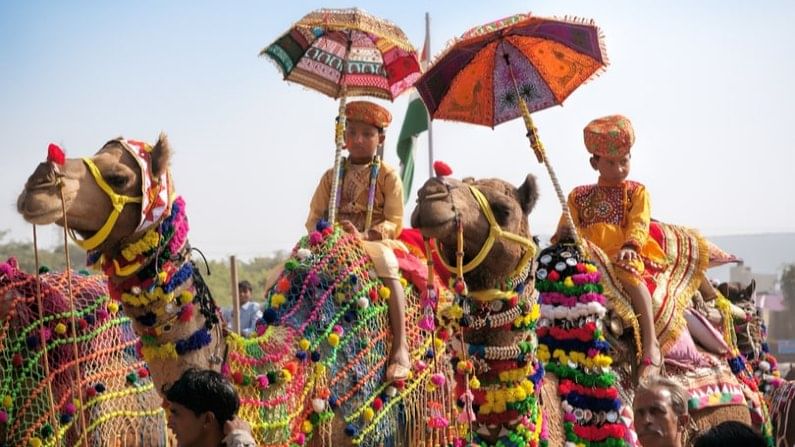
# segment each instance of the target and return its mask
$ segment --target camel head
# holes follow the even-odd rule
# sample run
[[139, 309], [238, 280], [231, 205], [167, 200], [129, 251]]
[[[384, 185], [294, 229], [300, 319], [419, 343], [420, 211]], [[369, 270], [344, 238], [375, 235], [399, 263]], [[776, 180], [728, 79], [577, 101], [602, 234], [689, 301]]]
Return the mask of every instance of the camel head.
[[719, 291], [734, 304], [741, 305], [748, 303], [753, 304], [753, 299], [756, 283], [753, 279], [748, 286], [744, 287], [738, 282], [721, 283], [718, 287]]
[[[17, 201], [17, 209], [26, 221], [39, 225], [52, 224], [65, 225], [83, 239], [83, 248], [113, 254], [125, 240], [132, 240], [134, 235], [145, 229], [147, 216], [142, 214], [142, 206], [155, 206], [159, 203], [157, 194], [152, 194], [152, 185], [156, 186], [167, 177], [170, 149], [167, 137], [162, 133], [154, 147], [130, 140], [117, 139], [109, 141], [91, 158], [69, 158], [61, 166], [51, 162], [42, 162], [28, 179]], [[114, 213], [114, 205], [110, 194], [115, 193], [118, 212]], [[115, 223], [109, 221], [115, 213]], [[98, 243], [84, 244], [89, 241]]]
[[[535, 205], [538, 197], [538, 192], [534, 175], [528, 175], [519, 188], [499, 179], [486, 179], [476, 180], [468, 177], [463, 180], [439, 176], [429, 179], [418, 192], [417, 206], [411, 216], [411, 224], [422, 232], [423, 236], [436, 239], [440, 246], [440, 254], [449, 265], [455, 266], [458, 226], [462, 225], [464, 241], [464, 265], [477, 258], [485, 244], [493, 239], [493, 245], [483, 261], [474, 270], [464, 275], [471, 290], [498, 288], [527, 258], [528, 250], [532, 250], [527, 243], [531, 238], [528, 222], [528, 215]], [[489, 211], [501, 231], [525, 238], [525, 243], [504, 237], [490, 238], [490, 233], [495, 234], [487, 216]], [[478, 191], [483, 195], [479, 201]]]

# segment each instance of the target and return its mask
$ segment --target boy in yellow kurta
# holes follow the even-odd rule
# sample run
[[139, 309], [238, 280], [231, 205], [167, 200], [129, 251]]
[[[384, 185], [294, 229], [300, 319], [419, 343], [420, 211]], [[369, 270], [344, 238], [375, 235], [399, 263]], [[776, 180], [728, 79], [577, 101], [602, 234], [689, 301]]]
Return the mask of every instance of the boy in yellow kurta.
[[[385, 137], [384, 130], [391, 121], [391, 114], [381, 106], [367, 101], [348, 102], [345, 110], [347, 122], [345, 132], [345, 144], [350, 156], [344, 163], [338, 199], [337, 217], [344, 230], [361, 238], [364, 247], [373, 262], [378, 275], [390, 290], [389, 313], [393, 337], [392, 349], [386, 374], [386, 381], [406, 379], [410, 371], [410, 363], [405, 326], [405, 300], [397, 260], [391, 248], [393, 240], [397, 238], [402, 228], [403, 212], [403, 188], [401, 180], [393, 168], [381, 161], [375, 181], [375, 193], [370, 204], [371, 172], [377, 149], [383, 144]], [[327, 217], [334, 170], [329, 168], [323, 175], [311, 201], [306, 227], [308, 231], [314, 230], [317, 221]], [[371, 227], [365, 228], [368, 210], [372, 206]]]
[[[653, 320], [651, 295], [642, 277], [646, 265], [662, 267], [668, 262], [661, 246], [648, 234], [651, 220], [649, 194], [642, 184], [627, 180], [630, 168], [630, 151], [635, 139], [633, 128], [629, 120], [621, 115], [613, 115], [591, 121], [584, 130], [585, 146], [592, 155], [590, 161], [592, 168], [600, 172], [597, 184], [578, 186], [569, 195], [568, 204], [574, 223], [581, 236], [600, 247], [612, 259], [618, 277], [629, 296], [640, 323], [643, 359], [640, 369], [640, 377], [659, 372], [662, 358]], [[555, 239], [566, 235], [566, 222], [562, 216]]]

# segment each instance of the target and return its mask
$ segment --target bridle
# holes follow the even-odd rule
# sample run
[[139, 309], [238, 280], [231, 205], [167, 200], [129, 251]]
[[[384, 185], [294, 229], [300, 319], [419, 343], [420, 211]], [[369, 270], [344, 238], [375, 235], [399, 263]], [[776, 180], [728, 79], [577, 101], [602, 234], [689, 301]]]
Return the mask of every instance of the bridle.
[[132, 197], [116, 193], [104, 179], [99, 169], [91, 159], [87, 157], [83, 157], [82, 159], [95, 181], [102, 191], [107, 195], [111, 202], [113, 208], [106, 221], [103, 225], [94, 235], [87, 239], [83, 240], [79, 240], [73, 229], [69, 228], [69, 234], [76, 244], [87, 251], [94, 250], [106, 240], [110, 234], [119, 216], [127, 204], [132, 203], [142, 203], [143, 196]]
[[[489, 254], [495, 242], [501, 239], [510, 241], [518, 244], [524, 248], [524, 254], [509, 277], [514, 277], [520, 275], [532, 258], [536, 255], [537, 247], [534, 241], [519, 235], [503, 230], [495, 218], [488, 200], [482, 192], [474, 185], [466, 185], [478, 204], [481, 212], [489, 224], [489, 233], [478, 253], [474, 258], [464, 265], [463, 260], [463, 223], [458, 209], [453, 204], [456, 215], [457, 233], [457, 239], [456, 266], [449, 265], [441, 255], [441, 252], [436, 245], [436, 241], [432, 240], [433, 248], [440, 254], [439, 258], [443, 266], [452, 273], [460, 275], [470, 272], [479, 266]], [[446, 195], [450, 195], [452, 189], [458, 188], [440, 179], [447, 189]]]

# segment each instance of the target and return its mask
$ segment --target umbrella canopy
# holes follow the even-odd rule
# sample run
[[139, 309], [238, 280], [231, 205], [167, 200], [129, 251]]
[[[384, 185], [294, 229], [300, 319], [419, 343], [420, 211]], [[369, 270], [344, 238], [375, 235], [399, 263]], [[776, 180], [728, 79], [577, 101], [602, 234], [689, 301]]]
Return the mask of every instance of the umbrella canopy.
[[334, 98], [346, 96], [369, 96], [392, 100], [413, 85], [421, 73], [416, 50], [400, 28], [388, 21], [377, 18], [358, 8], [345, 9], [324, 9], [312, 12], [297, 22], [283, 35], [260, 52], [260, 56], [266, 56], [274, 61], [288, 81], [295, 82]]
[[576, 20], [535, 17], [529, 14], [519, 14], [469, 30], [445, 50], [415, 85], [433, 118], [460, 121], [492, 127], [523, 115], [518, 96], [524, 100], [529, 113], [562, 103], [574, 90], [606, 67], [607, 60], [600, 30], [591, 22]]

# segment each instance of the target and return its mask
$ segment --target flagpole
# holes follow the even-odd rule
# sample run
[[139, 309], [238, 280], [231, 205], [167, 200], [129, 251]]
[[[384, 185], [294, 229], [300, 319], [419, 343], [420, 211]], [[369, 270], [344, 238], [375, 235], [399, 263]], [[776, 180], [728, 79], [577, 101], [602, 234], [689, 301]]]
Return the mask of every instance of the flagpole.
[[[430, 114], [428, 116], [428, 165], [429, 179], [434, 177], [433, 165], [434, 161], [433, 148], [433, 135], [432, 122]], [[427, 48], [425, 48], [427, 58], [430, 59], [430, 17], [428, 12], [425, 13], [426, 36]]]

